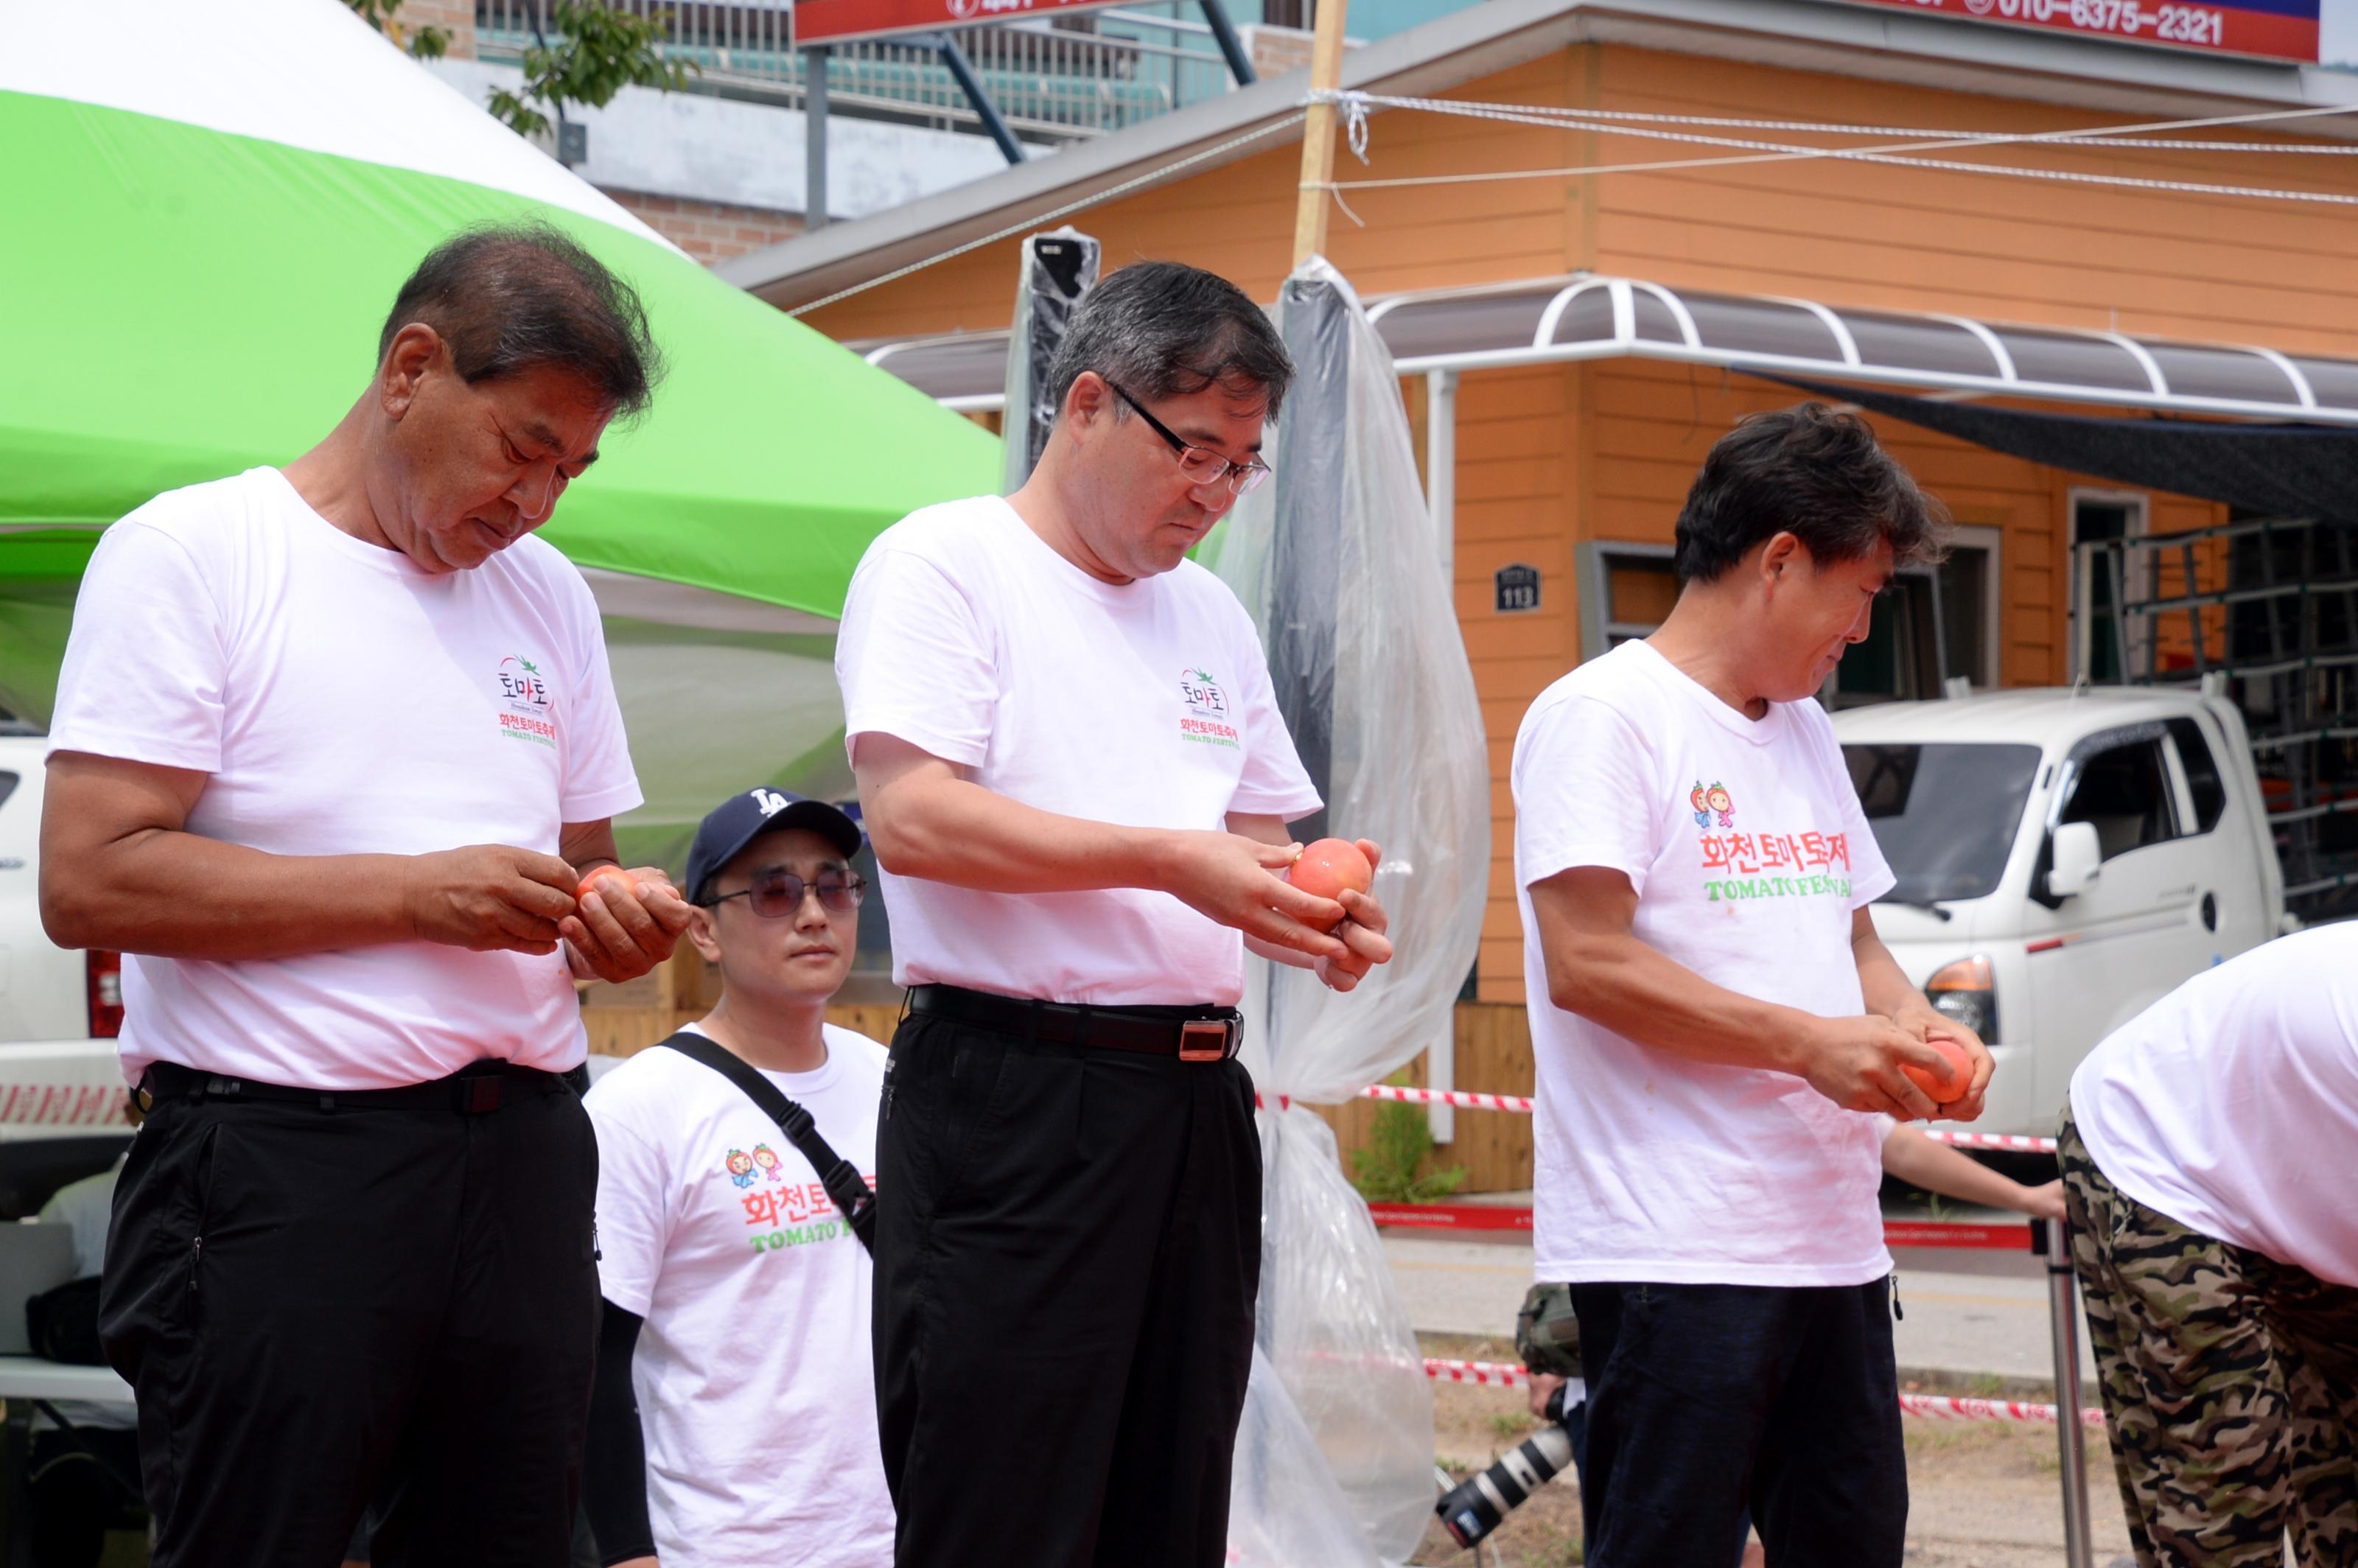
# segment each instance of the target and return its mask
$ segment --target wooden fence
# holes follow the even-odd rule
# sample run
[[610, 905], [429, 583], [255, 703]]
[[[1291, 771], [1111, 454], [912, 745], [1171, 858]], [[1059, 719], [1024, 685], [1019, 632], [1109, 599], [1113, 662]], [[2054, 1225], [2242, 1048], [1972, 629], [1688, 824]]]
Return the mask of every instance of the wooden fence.
[[[703, 1015], [719, 995], [718, 972], [683, 942], [671, 960], [644, 979], [623, 986], [599, 984], [584, 989], [582, 1011], [591, 1052], [627, 1057]], [[1534, 1071], [1526, 1014], [1520, 1004], [1459, 1003], [1455, 1015], [1455, 1078], [1457, 1087], [1503, 1094], [1531, 1095]], [[1419, 1172], [1463, 1165], [1467, 1175], [1459, 1192], [1476, 1193], [1520, 1190], [1532, 1185], [1532, 1119], [1521, 1114], [1461, 1109], [1455, 1113], [1454, 1140], [1438, 1147]], [[1313, 1108], [1335, 1129], [1346, 1173], [1354, 1171], [1354, 1153], [1366, 1145], [1377, 1117], [1387, 1112], [1422, 1116], [1422, 1108], [1362, 1099], [1338, 1106]], [[828, 1008], [827, 1021], [888, 1044], [902, 1011], [897, 1000], [840, 1003]], [[1421, 1054], [1401, 1075], [1404, 1082], [1425, 1085], [1427, 1062]]]

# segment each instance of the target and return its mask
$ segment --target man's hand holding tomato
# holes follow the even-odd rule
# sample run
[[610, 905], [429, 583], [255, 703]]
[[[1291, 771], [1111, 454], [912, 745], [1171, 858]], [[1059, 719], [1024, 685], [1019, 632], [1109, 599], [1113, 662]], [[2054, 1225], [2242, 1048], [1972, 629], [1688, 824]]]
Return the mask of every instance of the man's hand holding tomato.
[[[1935, 1090], [1925, 1085], [1927, 1094], [1938, 1103], [1940, 1119], [1971, 1122], [1978, 1119], [1984, 1108], [1984, 1096], [1996, 1064], [1975, 1032], [1927, 1004], [1912, 1004], [1899, 1010], [1892, 1018], [1894, 1025], [1922, 1042], [1946, 1041], [1963, 1052], [1972, 1066], [1966, 1085], [1951, 1098], [1940, 1098], [1952, 1091], [1947, 1087]], [[1925, 1065], [1933, 1080], [1947, 1085], [1945, 1065]]]
[[[1372, 892], [1345, 885], [1335, 894], [1347, 917], [1332, 932], [1347, 950], [1342, 957], [1322, 956], [1317, 958], [1313, 968], [1322, 981], [1338, 993], [1352, 990], [1375, 966], [1390, 961], [1394, 951], [1388, 936], [1388, 915]], [[1381, 851], [1375, 842], [1359, 838], [1355, 845], [1366, 860], [1370, 877], [1380, 862]]]
[[583, 877], [577, 891], [577, 912], [557, 923], [569, 968], [576, 978], [620, 983], [643, 976], [669, 957], [691, 919], [693, 910], [660, 868], [644, 867], [627, 870], [608, 863], [591, 868]]

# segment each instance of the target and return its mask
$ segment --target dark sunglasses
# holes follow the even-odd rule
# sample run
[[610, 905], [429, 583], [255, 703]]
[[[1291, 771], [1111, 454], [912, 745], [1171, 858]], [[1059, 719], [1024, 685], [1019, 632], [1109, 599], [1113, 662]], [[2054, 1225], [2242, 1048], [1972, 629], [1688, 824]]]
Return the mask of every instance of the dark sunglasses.
[[816, 881], [807, 881], [799, 875], [780, 871], [766, 871], [756, 874], [748, 888], [702, 901], [708, 908], [743, 896], [755, 914], [768, 918], [792, 917], [799, 913], [807, 895], [815, 893], [825, 909], [839, 913], [854, 910], [862, 903], [867, 882], [854, 874], [832, 871], [823, 872]]

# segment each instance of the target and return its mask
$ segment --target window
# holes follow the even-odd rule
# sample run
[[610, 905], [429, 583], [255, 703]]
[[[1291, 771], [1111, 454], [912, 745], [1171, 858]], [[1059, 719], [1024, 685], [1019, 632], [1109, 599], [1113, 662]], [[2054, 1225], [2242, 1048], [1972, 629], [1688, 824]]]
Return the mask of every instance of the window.
[[1646, 638], [1667, 619], [1678, 596], [1671, 546], [1594, 541], [1580, 546], [1583, 659], [1596, 657], [1625, 642]]
[[1846, 650], [1834, 672], [1829, 707], [1839, 708], [1887, 701], [1940, 697], [1939, 652], [1934, 638], [1935, 581], [1928, 572], [1905, 572], [1895, 578], [1873, 606], [1866, 639]]
[[2160, 739], [2158, 735], [2111, 746], [2077, 761], [2070, 795], [2058, 820], [2060, 824], [2087, 822], [2096, 828], [2104, 861], [2179, 836]]
[[2036, 745], [1987, 743], [1855, 743], [1843, 748], [1848, 770], [1877, 843], [1898, 879], [1887, 901], [1920, 903], [1982, 897], [1998, 887], [2042, 753]]
[[2190, 717], [2168, 719], [2165, 725], [2174, 741], [2190, 786], [2196, 818], [2194, 833], [2206, 834], [2213, 830], [2223, 813], [2225, 794], [2223, 776], [2211, 749], [2199, 726]]
[[19, 782], [19, 775], [12, 772], [0, 771], [0, 804], [4, 804], [15, 791]]
[[2133, 641], [2146, 631], [2145, 617], [2126, 625], [2118, 606], [2131, 597], [2131, 585], [2117, 579], [2126, 566], [2120, 552], [2085, 551], [2082, 547], [2147, 534], [2147, 501], [2142, 495], [2074, 491], [2070, 500], [2073, 599], [2075, 675], [2094, 684], [2119, 683], [2128, 678], [2122, 655], [2128, 651], [2134, 663]]
[[1897, 575], [1874, 609], [1866, 639], [1847, 651], [1823, 698], [1837, 709], [1881, 701], [1938, 698], [1957, 677], [1982, 690], [1996, 687], [2001, 530], [1985, 525], [1956, 528], [1948, 557], [1939, 567], [1906, 568]]

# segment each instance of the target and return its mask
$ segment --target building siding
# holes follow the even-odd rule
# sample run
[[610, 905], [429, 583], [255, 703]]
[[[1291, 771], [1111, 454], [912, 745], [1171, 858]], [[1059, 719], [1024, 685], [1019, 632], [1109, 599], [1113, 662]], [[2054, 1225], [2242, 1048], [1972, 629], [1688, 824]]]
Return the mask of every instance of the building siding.
[[[2006, 321], [2265, 344], [2289, 351], [2358, 356], [2358, 324], [2343, 276], [2358, 232], [2358, 210], [1914, 170], [1830, 160], [1353, 190], [1331, 222], [1328, 254], [1363, 294], [1537, 278], [1592, 268], [1690, 288], [1795, 295], [1855, 308], [1974, 314]], [[1493, 876], [1478, 963], [1482, 1000], [1523, 1000], [1507, 771], [1514, 733], [1531, 700], [1581, 656], [1577, 546], [1589, 540], [1669, 544], [1682, 494], [1712, 440], [1744, 415], [1794, 401], [1790, 389], [1711, 369], [1625, 361], [1466, 374], [1459, 389], [1454, 591], [1487, 727], [1493, 777]], [[2023, 100], [1952, 92], [1611, 46], [1581, 45], [1464, 86], [1466, 101], [2019, 134], [2115, 124], [2123, 118]], [[1891, 451], [1963, 522], [2001, 531], [1999, 676], [2007, 685], [2060, 683], [2069, 670], [2069, 514], [2074, 488], [2123, 489], [1988, 451], [1903, 424], [1874, 421]], [[1068, 219], [1103, 242], [1108, 264], [1174, 256], [1225, 273], [1260, 298], [1273, 297], [1287, 268], [1301, 152], [1293, 140], [1257, 156]], [[1369, 163], [1338, 155], [1338, 180], [1542, 169], [1716, 156], [1729, 149], [1485, 120], [1390, 111], [1371, 118]], [[843, 340], [1003, 328], [1014, 292], [1016, 243], [1005, 241], [812, 313], [811, 324]], [[2050, 147], [1941, 151], [1929, 155], [2206, 183], [2292, 187], [2358, 194], [2354, 160], [2192, 151], [2137, 153]], [[1510, 561], [1536, 566], [1543, 581], [1539, 611], [1500, 616], [1492, 606], [1491, 573]], [[2223, 521], [2223, 506], [2154, 494], [2149, 526], [2158, 534]], [[2237, 126], [2192, 136], [2299, 143], [2293, 134]], [[1736, 129], [1697, 128], [1704, 135], [1808, 141]], [[1410, 384], [1410, 413], [1422, 426], [1422, 388]]]

